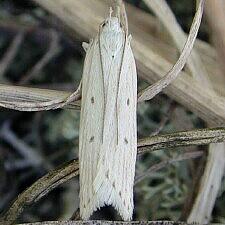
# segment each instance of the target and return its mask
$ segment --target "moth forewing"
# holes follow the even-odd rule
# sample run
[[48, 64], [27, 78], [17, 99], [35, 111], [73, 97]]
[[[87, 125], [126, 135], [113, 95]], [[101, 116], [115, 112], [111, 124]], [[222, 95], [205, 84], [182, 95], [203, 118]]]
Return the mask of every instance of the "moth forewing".
[[88, 219], [93, 212], [104, 205], [111, 205], [118, 210], [124, 220], [131, 220], [133, 211], [133, 185], [134, 181], [137, 146], [136, 110], [137, 94], [137, 78], [135, 62], [130, 43], [131, 38], [127, 36], [127, 32], [122, 28], [119, 17], [113, 17], [110, 15], [100, 27], [98, 34], [88, 47], [86, 45], [87, 51], [84, 66], [82, 82], [82, 93], [79, 150], [80, 172], [80, 211], [82, 219]]

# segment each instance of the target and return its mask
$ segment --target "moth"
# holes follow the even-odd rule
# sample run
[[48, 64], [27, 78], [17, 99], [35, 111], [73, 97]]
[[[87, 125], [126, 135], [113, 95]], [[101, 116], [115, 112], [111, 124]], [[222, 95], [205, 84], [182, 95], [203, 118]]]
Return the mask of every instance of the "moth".
[[87, 220], [95, 210], [106, 205], [112, 205], [119, 213], [124, 220], [131, 220], [133, 212], [133, 188], [135, 172], [135, 166], [137, 150], [137, 128], [136, 115], [137, 93], [137, 74], [135, 61], [131, 47], [131, 36], [128, 35], [127, 28], [121, 21], [121, 16], [119, 12], [113, 17], [110, 9], [110, 16], [100, 25], [98, 35], [88, 44], [83, 45], [86, 50], [82, 81], [82, 93], [79, 146], [80, 178], [80, 214], [82, 219]]

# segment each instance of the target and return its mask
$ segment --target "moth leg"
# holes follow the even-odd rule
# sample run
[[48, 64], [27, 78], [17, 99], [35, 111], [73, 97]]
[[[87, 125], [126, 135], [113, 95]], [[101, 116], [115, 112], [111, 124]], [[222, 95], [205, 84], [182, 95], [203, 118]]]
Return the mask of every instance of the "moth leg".
[[132, 36], [131, 33], [128, 37], [128, 42], [130, 45], [131, 39], [132, 41]]
[[118, 18], [119, 22], [120, 24], [121, 22], [121, 18], [120, 11], [121, 13], [120, 6], [117, 6], [116, 9], [116, 17]]
[[90, 43], [84, 42], [83, 41], [82, 46], [86, 53], [93, 42], [93, 38], [92, 40], [91, 38]]
[[126, 36], [128, 36], [128, 20], [127, 15], [123, 1], [119, 1], [120, 3], [120, 10], [121, 20], [123, 27], [124, 27]]
[[82, 46], [85, 51], [86, 53], [89, 47], [89, 43], [85, 42], [84, 43], [83, 41]]

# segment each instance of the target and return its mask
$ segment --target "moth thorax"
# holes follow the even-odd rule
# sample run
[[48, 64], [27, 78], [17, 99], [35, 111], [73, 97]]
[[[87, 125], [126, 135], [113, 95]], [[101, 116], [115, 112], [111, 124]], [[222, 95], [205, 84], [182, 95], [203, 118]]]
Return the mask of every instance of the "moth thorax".
[[113, 31], [114, 32], [122, 32], [121, 24], [120, 23], [118, 18], [116, 17], [110, 17], [106, 19], [102, 26], [102, 31], [105, 32]]

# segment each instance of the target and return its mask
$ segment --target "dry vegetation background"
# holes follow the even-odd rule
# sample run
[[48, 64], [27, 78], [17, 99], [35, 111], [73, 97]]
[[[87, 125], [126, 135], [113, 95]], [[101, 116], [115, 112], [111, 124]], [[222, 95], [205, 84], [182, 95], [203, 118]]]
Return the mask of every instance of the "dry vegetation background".
[[[0, 0], [0, 84], [45, 88], [72, 92], [77, 86], [81, 77], [84, 55], [81, 44], [91, 34], [96, 35], [90, 30], [83, 28], [83, 34], [81, 35], [82, 28], [77, 28], [77, 33], [73, 32], [57, 18], [32, 1]], [[58, 166], [73, 159], [78, 157], [79, 112], [71, 109], [42, 112], [20, 112], [0, 108], [0, 212], [4, 212], [18, 195], [38, 179]], [[145, 174], [145, 179], [140, 180], [135, 186], [135, 207], [134, 220], [186, 220], [192, 206], [207, 159], [207, 146], [192, 147], [182, 148], [143, 154], [139, 158], [137, 164], [137, 177], [151, 166], [165, 160], [172, 159], [180, 162], [169, 163], [159, 170]], [[140, 138], [156, 134], [207, 127], [210, 121], [213, 126], [224, 125], [225, 112], [211, 116], [209, 120], [203, 120], [212, 112], [217, 111], [213, 104], [207, 103], [209, 110], [204, 113], [193, 106], [185, 107], [192, 104], [192, 98], [187, 95], [184, 103], [180, 105], [179, 97], [170, 90], [169, 95], [161, 94], [149, 102], [138, 104], [138, 134]], [[225, 47], [224, 43], [225, 31], [225, 22], [220, 19], [225, 17], [225, 4], [224, 11], [214, 5], [216, 0], [208, 0], [206, 12], [198, 37], [205, 42], [210, 43], [216, 47], [214, 49], [198, 41], [198, 47], [206, 58], [203, 63], [209, 66], [208, 72], [215, 76], [214, 88], [224, 96], [224, 84], [225, 76], [224, 63]], [[27, 208], [18, 219], [17, 222], [28, 222], [66, 219], [70, 218], [78, 206], [78, 178], [75, 178], [56, 188], [38, 202]], [[136, 20], [140, 30], [149, 34], [146, 38], [150, 45], [155, 45], [170, 63], [174, 63], [179, 54], [169, 35], [159, 21], [145, 21], [145, 25], [140, 22], [147, 14], [152, 13], [144, 2], [139, 0], [128, 0], [129, 5], [128, 18], [132, 21]], [[185, 0], [167, 0], [183, 30], [188, 33], [195, 11], [195, 1]], [[211, 219], [212, 222], [225, 223], [225, 181], [222, 180]], [[96, 218], [103, 218], [103, 214], [108, 214], [108, 219], [119, 219], [113, 210], [108, 207], [96, 214]], [[136, 19], [134, 12], [137, 8], [144, 11], [142, 19], [139, 13]], [[146, 80], [139, 79], [139, 89], [143, 89], [146, 85]], [[216, 58], [217, 66], [211, 58], [215, 59], [217, 53], [220, 57]], [[142, 69], [139, 73], [143, 76], [144, 66], [140, 65]], [[162, 37], [158, 43], [157, 35]], [[212, 84], [214, 81], [214, 77], [210, 77]], [[157, 73], [150, 70], [146, 73]], [[220, 27], [216, 22], [220, 21]], [[131, 10], [133, 15], [129, 14]], [[167, 71], [167, 68], [161, 69]]]

